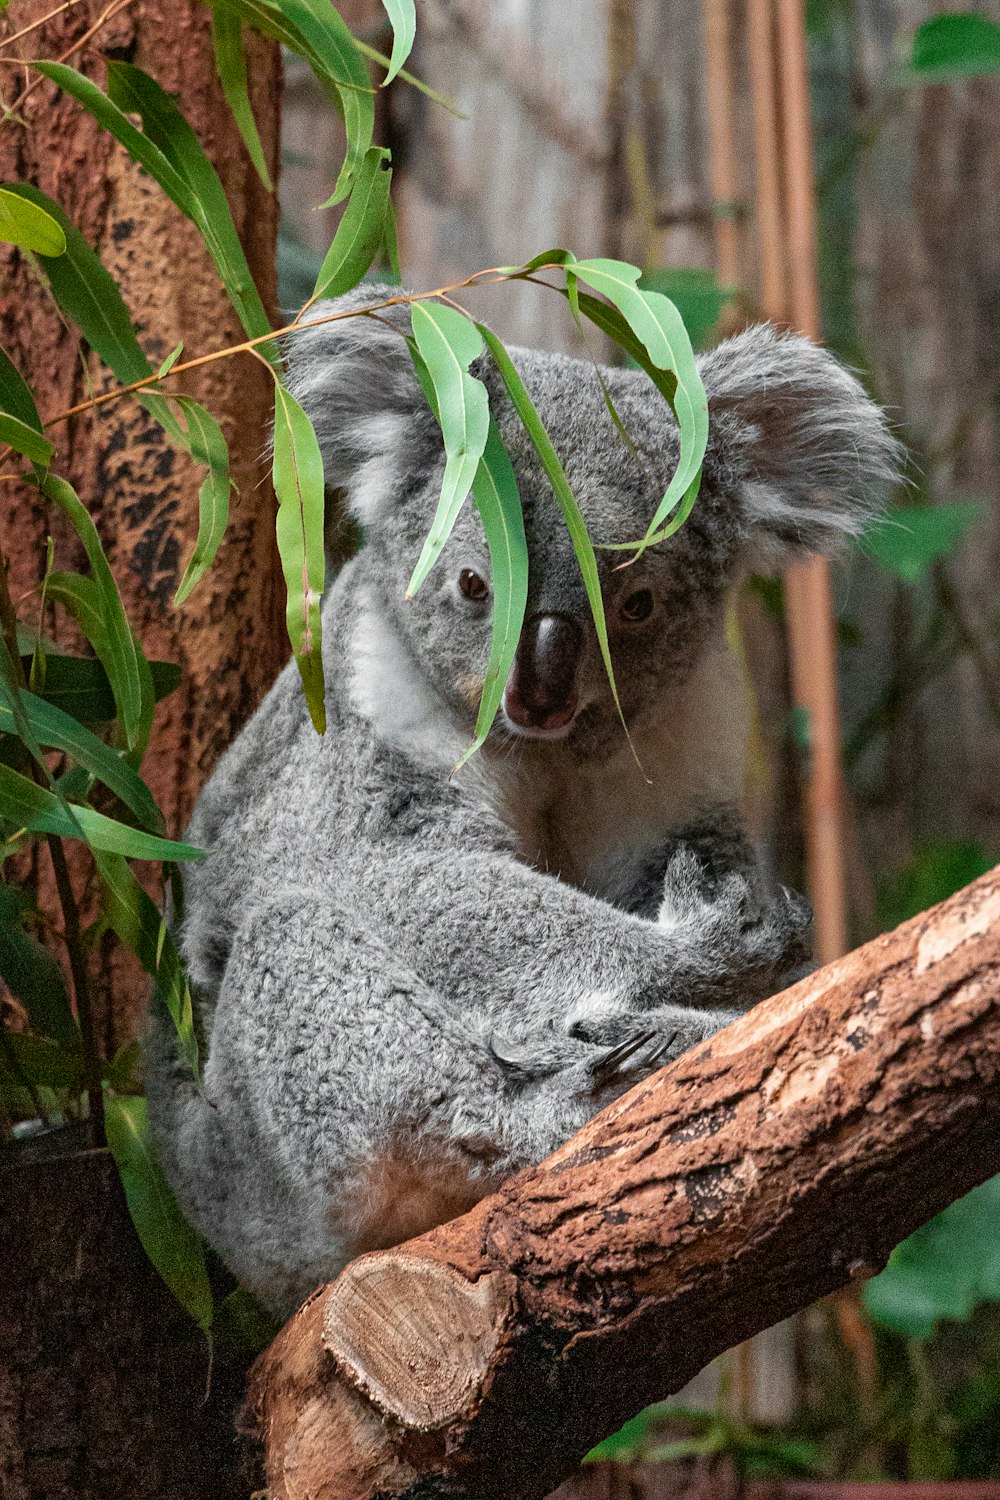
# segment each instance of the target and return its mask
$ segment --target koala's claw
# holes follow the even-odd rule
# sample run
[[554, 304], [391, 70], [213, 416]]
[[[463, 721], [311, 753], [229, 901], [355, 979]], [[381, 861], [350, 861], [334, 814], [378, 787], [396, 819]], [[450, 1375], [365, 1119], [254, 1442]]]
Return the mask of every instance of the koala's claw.
[[665, 1036], [654, 1031], [639, 1031], [609, 1049], [591, 1064], [590, 1068], [595, 1092], [599, 1092], [618, 1079], [626, 1069], [626, 1065], [631, 1063], [634, 1070], [648, 1073], [660, 1066], [669, 1056], [671, 1048], [678, 1034], [676, 1030]]

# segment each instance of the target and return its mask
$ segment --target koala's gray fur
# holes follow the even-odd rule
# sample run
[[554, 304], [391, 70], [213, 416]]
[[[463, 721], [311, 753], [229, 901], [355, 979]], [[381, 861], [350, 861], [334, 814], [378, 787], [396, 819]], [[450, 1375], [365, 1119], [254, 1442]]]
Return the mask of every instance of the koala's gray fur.
[[[519, 475], [531, 562], [528, 612], [558, 611], [586, 629], [577, 720], [562, 740], [520, 739], [501, 715], [484, 750], [453, 780], [448, 774], [471, 735], [490, 646], [489, 604], [471, 604], [456, 587], [462, 568], [490, 576], [482, 528], [470, 505], [417, 599], [404, 603], [404, 587], [436, 506], [444, 459], [400, 334], [409, 317], [399, 308], [384, 317], [323, 325], [298, 336], [290, 349], [292, 386], [318, 427], [329, 486], [345, 488], [368, 542], [334, 582], [324, 606], [329, 729], [321, 739], [313, 729], [291, 664], [207, 785], [188, 834], [212, 856], [189, 871], [182, 947], [195, 985], [205, 1091], [194, 1090], [161, 1018], [150, 1041], [150, 1110], [169, 1174], [191, 1219], [248, 1285], [282, 1313], [361, 1250], [395, 1242], [462, 1210], [517, 1168], [543, 1157], [618, 1091], [776, 988], [806, 957], [807, 911], [798, 899], [769, 887], [733, 813], [741, 792], [745, 713], [741, 674], [724, 642], [724, 606], [749, 567], [778, 566], [796, 549], [829, 552], [863, 525], [895, 465], [895, 444], [861, 386], [829, 356], [802, 339], [753, 328], [700, 361], [713, 419], [701, 493], [688, 524], [632, 567], [613, 572], [618, 554], [598, 553], [621, 699], [646, 784], [614, 713], [578, 568], [557, 506], [490, 363], [477, 364]], [[666, 405], [642, 373], [610, 368], [603, 374], [637, 452], [619, 438], [591, 365], [555, 355], [516, 350], [514, 357], [552, 435], [596, 542], [639, 538], [677, 460], [677, 433]], [[641, 628], [623, 626], [617, 604], [640, 585], [654, 592], [655, 613]], [[379, 297], [371, 286], [342, 300], [345, 309]]]

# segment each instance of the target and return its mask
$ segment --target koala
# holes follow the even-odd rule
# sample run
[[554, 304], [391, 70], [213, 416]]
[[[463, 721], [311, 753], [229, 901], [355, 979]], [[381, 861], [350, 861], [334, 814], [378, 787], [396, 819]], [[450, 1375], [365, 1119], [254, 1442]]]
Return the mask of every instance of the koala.
[[[421, 393], [404, 340], [410, 315], [398, 305], [378, 315], [307, 328], [289, 344], [290, 386], [316, 425], [329, 491], [342, 491], [366, 541], [329, 587], [322, 609], [329, 729], [315, 733], [292, 662], [207, 783], [187, 835], [210, 856], [188, 870], [180, 941], [194, 991], [203, 1081], [196, 1087], [162, 1016], [153, 1020], [148, 1059], [149, 1108], [164, 1164], [186, 1214], [242, 1281], [282, 1315], [359, 1253], [393, 1244], [460, 1213], [518, 1169], [542, 1159], [612, 1097], [783, 985], [808, 959], [809, 909], [772, 882], [739, 824], [747, 714], [742, 674], [725, 640], [725, 608], [751, 568], [776, 570], [797, 554], [830, 553], [864, 525], [896, 465], [895, 445], [880, 411], [834, 358], [802, 338], [756, 326], [701, 358], [711, 429], [700, 495], [685, 526], [630, 565], [600, 545], [640, 538], [678, 460], [678, 429], [645, 373], [616, 367], [601, 372], [631, 443], [615, 429], [593, 364], [555, 354], [515, 349], [512, 356], [557, 447], [595, 544], [627, 741], [609, 689], [579, 568], [559, 508], [491, 360], [475, 363], [519, 479], [529, 554], [528, 610], [498, 718], [482, 751], [451, 775], [472, 734], [492, 640], [490, 566], [480, 517], [468, 504], [423, 588], [406, 600], [406, 582], [436, 509], [445, 459], [439, 429]], [[367, 306], [392, 292], [368, 286], [315, 313]]]

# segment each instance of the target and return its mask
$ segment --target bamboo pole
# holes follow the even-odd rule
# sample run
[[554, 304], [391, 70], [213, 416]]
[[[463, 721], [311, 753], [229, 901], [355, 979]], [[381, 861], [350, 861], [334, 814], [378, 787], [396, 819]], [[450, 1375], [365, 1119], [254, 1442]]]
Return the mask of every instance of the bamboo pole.
[[708, 125], [709, 171], [713, 203], [718, 280], [725, 286], [736, 286], [740, 280], [741, 258], [740, 230], [735, 215], [737, 193], [732, 105], [734, 90], [732, 67], [732, 0], [705, 0], [705, 90]]
[[[794, 700], [808, 714], [809, 759], [806, 795], [805, 839], [809, 890], [816, 916], [816, 952], [820, 962], [829, 962], [847, 949], [843, 790], [835, 622], [829, 563], [817, 559], [790, 568], [785, 578], [785, 591]], [[818, 283], [815, 192], [807, 56], [803, 0], [776, 0], [777, 36], [785, 178], [785, 224], [788, 264], [787, 322], [818, 342], [822, 333]]]

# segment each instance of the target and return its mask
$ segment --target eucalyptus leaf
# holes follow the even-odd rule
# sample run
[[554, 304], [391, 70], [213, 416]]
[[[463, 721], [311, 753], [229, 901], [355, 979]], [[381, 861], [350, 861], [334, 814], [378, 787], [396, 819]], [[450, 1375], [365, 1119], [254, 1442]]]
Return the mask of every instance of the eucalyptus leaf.
[[58, 257], [65, 252], [66, 244], [63, 232], [59, 224], [45, 209], [5, 188], [0, 188], [0, 241], [50, 257]]
[[370, 266], [385, 238], [392, 170], [388, 167], [389, 153], [381, 148], [372, 148], [367, 154], [332, 242], [319, 271], [310, 301], [325, 297], [337, 297], [356, 286]]
[[[46, 672], [44, 688], [40, 696], [72, 717], [88, 725], [110, 724], [116, 717], [115, 699], [106, 671], [99, 660], [50, 652], [46, 658]], [[177, 690], [181, 680], [181, 669], [174, 663], [154, 661], [149, 664], [153, 683], [154, 700], [158, 702]], [[31, 658], [22, 656], [22, 662], [27, 668]]]
[[269, 193], [274, 190], [249, 95], [247, 68], [241, 21], [230, 12], [219, 7], [212, 10], [212, 28], [216, 69], [226, 99], [248, 153], [262, 183]]
[[199, 1078], [197, 1041], [194, 1030], [191, 994], [179, 954], [164, 917], [137, 879], [124, 857], [94, 849], [93, 856], [101, 882], [104, 914], [109, 925], [126, 946], [134, 952], [145, 971], [155, 982], [154, 999], [170, 1016], [185, 1060], [196, 1084]]
[[220, 425], [200, 404], [187, 397], [174, 398], [187, 420], [185, 442], [195, 460], [207, 467], [207, 475], [199, 490], [199, 527], [195, 545], [174, 598], [175, 606], [182, 604], [213, 562], [228, 523], [231, 481], [228, 446]]
[[7, 413], [0, 413], [0, 442], [7, 444], [20, 454], [37, 464], [47, 466], [51, 461], [54, 452], [53, 445], [38, 432], [36, 428]]
[[34, 832], [84, 840], [90, 847], [132, 858], [157, 861], [199, 859], [205, 857], [205, 851], [130, 827], [82, 805], [68, 806], [59, 796], [5, 765], [0, 765], [0, 819], [14, 826]]
[[456, 766], [457, 772], [483, 744], [498, 713], [519, 640], [526, 610], [528, 582], [528, 555], [521, 503], [515, 472], [494, 420], [491, 418], [486, 446], [473, 483], [473, 499], [483, 525], [490, 557], [493, 603], [491, 652], [477, 719], [474, 739]]
[[105, 1099], [105, 1128], [108, 1145], [118, 1168], [132, 1221], [148, 1257], [172, 1293], [206, 1334], [212, 1326], [213, 1302], [201, 1240], [182, 1215], [158, 1159], [150, 1135], [146, 1099], [136, 1095], [122, 1096], [110, 1092]]
[[509, 396], [537, 453], [564, 517], [584, 583], [613, 700], [620, 719], [627, 732], [618, 694], [610, 652], [606, 619], [596, 556], [581, 513], [564, 469], [547, 431], [507, 351], [499, 340], [485, 325], [476, 324], [498, 368]]
[[323, 464], [318, 442], [308, 416], [285, 388], [276, 383], [272, 478], [278, 503], [276, 527], [278, 547], [287, 591], [286, 621], [293, 652], [296, 657], [313, 723], [319, 733], [325, 732], [325, 713], [320, 604], [325, 581]]
[[[122, 756], [81, 724], [57, 707], [28, 691], [22, 691], [20, 696], [31, 733], [40, 744], [66, 753], [116, 795], [147, 831], [160, 832], [163, 826], [162, 816], [148, 787]], [[15, 717], [10, 708], [0, 703], [0, 732], [16, 733]]]
[[437, 559], [468, 496], [485, 449], [490, 423], [488, 395], [484, 384], [469, 374], [469, 365], [483, 350], [483, 339], [470, 319], [448, 306], [416, 302], [411, 309], [413, 339], [431, 381], [435, 396], [435, 413], [443, 434], [446, 462], [440, 499], [432, 525], [407, 587], [407, 597], [415, 594]]
[[5, 351], [0, 347], [0, 409], [39, 432], [43, 430], [36, 404], [31, 390]]
[[55, 957], [31, 934], [30, 927], [31, 919], [38, 914], [34, 896], [23, 888], [7, 883], [0, 883], [0, 978], [10, 992], [25, 1008], [33, 1030], [74, 1051], [78, 1043], [78, 1028], [72, 1013], [61, 968]]
[[383, 4], [391, 22], [393, 30], [393, 42], [388, 71], [383, 81], [383, 87], [388, 85], [398, 74], [409, 56], [412, 49], [416, 30], [416, 17], [414, 0], [383, 0]]

